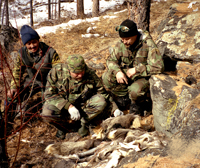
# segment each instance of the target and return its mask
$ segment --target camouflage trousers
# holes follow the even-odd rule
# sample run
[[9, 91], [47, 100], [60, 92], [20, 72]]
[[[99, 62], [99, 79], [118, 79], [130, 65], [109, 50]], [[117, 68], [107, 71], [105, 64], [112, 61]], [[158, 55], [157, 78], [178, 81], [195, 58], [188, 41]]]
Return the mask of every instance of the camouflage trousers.
[[116, 77], [112, 72], [108, 70], [102, 75], [102, 79], [105, 87], [107, 89], [113, 94], [116, 96], [125, 96], [128, 94], [130, 100], [133, 101], [133, 102], [142, 100], [145, 96], [146, 94], [149, 90], [149, 82], [148, 78], [142, 78], [134, 80], [129, 79], [128, 84], [121, 84], [117, 82]]
[[[77, 104], [73, 104], [79, 111], [81, 116], [81, 120], [77, 122], [79, 122], [85, 123], [89, 122], [102, 113], [103, 113], [107, 105], [107, 103], [103, 96], [99, 94], [96, 94], [84, 102]], [[70, 124], [74, 126], [76, 122], [71, 120], [69, 112], [65, 109], [60, 110], [55, 106], [51, 104], [50, 104], [46, 101], [43, 106], [42, 114], [41, 115], [44, 121], [54, 125], [55, 126], [59, 129], [61, 130], [65, 129], [71, 129], [70, 126], [71, 128]]]

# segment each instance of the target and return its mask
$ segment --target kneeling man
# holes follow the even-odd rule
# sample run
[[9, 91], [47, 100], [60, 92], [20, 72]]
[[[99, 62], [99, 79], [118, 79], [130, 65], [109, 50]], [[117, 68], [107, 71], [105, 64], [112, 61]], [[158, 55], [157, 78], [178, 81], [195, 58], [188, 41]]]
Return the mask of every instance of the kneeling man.
[[47, 82], [46, 89], [44, 94], [45, 98], [45, 102], [42, 113], [43, 120], [52, 124], [57, 127], [58, 130], [56, 136], [62, 139], [65, 139], [65, 134], [69, 128], [68, 129], [70, 119], [74, 121], [80, 120], [82, 126], [78, 129], [78, 133], [82, 136], [86, 136], [89, 132], [88, 125], [90, 121], [103, 112], [108, 103], [109, 95], [104, 88], [101, 81], [93, 70], [88, 68], [84, 61], [83, 57], [79, 55], [72, 55], [67, 58], [66, 63], [59, 64], [54, 67], [49, 73], [47, 77]]

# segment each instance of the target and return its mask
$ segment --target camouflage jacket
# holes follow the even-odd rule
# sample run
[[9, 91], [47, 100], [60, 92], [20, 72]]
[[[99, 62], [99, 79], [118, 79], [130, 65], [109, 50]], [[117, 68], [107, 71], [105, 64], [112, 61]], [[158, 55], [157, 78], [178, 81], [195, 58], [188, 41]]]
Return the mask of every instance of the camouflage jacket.
[[85, 101], [94, 95], [98, 93], [100, 94], [107, 100], [109, 99], [109, 95], [104, 88], [102, 82], [92, 69], [90, 69], [86, 66], [85, 74], [82, 80], [81, 81], [77, 81], [71, 78], [70, 73], [67, 67], [67, 64], [63, 63], [64, 64], [58, 64], [53, 68], [51, 70], [48, 75], [46, 89], [44, 94], [46, 102], [51, 105], [52, 105], [56, 106], [60, 111], [65, 105], [65, 108], [68, 108], [70, 104], [73, 104], [74, 106], [79, 105], [84, 101]]
[[34, 81], [34, 85], [39, 85], [39, 86], [44, 88], [46, 84], [46, 77], [49, 71], [54, 65], [60, 61], [60, 59], [56, 51], [52, 48], [40, 41], [39, 46], [39, 50], [36, 54], [30, 53], [29, 52], [27, 48], [25, 46], [21, 48], [18, 52], [18, 56], [15, 63], [13, 71], [13, 77], [14, 77], [11, 81], [11, 89], [15, 89], [21, 85], [22, 84], [23, 84], [25, 88], [26, 85], [32, 85]]
[[164, 64], [162, 58], [162, 57], [157, 47], [153, 41], [151, 37], [147, 31], [144, 31], [139, 33], [141, 33], [141, 35], [139, 40], [137, 40], [137, 44], [133, 46], [133, 45], [128, 48], [126, 47], [122, 41], [118, 42], [114, 47], [110, 49], [110, 55], [107, 60], [107, 66], [110, 71], [115, 75], [120, 71], [126, 73], [129, 68], [131, 68], [135, 67], [136, 69], [136, 73], [132, 78], [133, 81], [136, 77], [138, 78], [150, 76], [150, 75], [162, 72], [164, 68]]

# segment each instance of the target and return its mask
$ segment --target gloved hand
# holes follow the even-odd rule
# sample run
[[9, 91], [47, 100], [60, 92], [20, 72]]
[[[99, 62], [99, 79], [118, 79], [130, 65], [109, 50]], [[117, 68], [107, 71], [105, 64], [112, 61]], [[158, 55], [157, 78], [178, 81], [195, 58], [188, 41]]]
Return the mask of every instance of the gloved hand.
[[114, 111], [114, 117], [121, 116], [119, 115], [124, 115], [124, 114], [121, 110], [117, 109]]
[[75, 121], [80, 119], [80, 114], [78, 109], [74, 106], [70, 108], [69, 107], [68, 111], [70, 114], [72, 120], [76, 120]]

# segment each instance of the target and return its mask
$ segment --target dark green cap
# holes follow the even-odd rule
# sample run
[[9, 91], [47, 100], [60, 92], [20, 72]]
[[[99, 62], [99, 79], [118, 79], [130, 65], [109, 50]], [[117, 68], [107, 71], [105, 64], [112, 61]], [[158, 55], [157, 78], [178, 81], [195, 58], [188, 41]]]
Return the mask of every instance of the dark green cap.
[[84, 59], [81, 55], [70, 55], [67, 59], [67, 64], [68, 68], [70, 71], [71, 72], [75, 73], [79, 73], [85, 70], [85, 66], [86, 66]]

